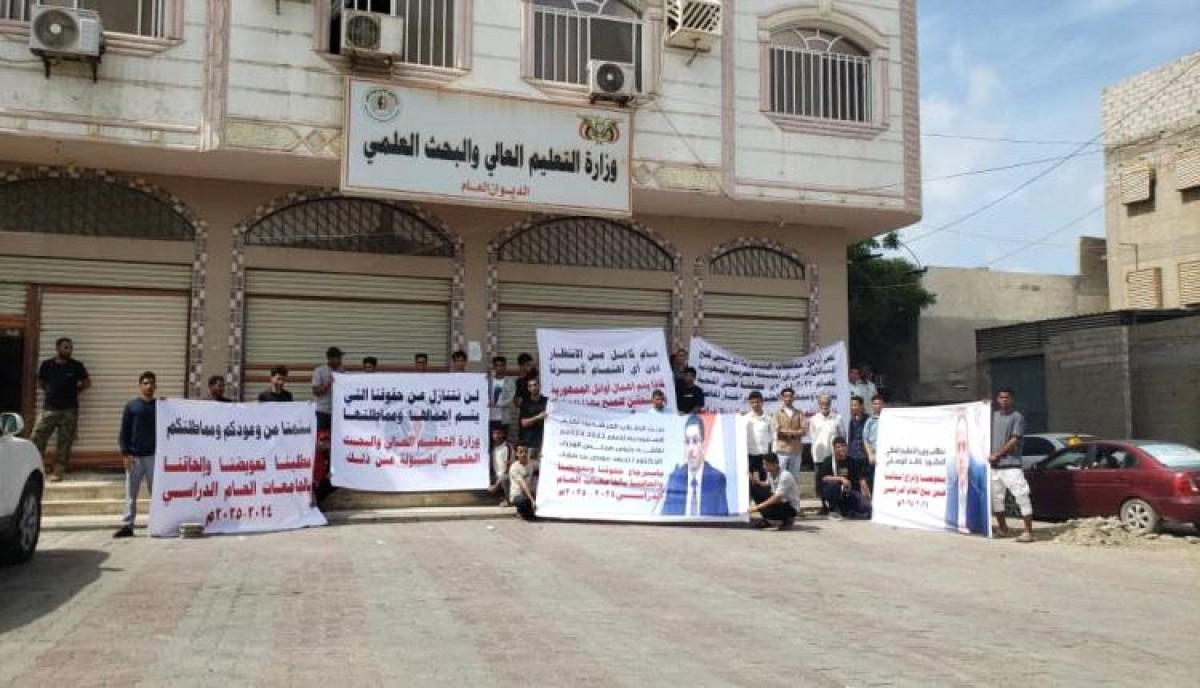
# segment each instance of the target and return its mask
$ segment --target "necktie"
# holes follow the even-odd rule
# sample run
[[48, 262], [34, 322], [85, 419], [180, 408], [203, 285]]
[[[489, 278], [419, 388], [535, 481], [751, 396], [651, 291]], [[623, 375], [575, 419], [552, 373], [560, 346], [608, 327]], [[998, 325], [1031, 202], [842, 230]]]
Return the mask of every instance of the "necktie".
[[690, 485], [692, 494], [692, 497], [689, 503], [689, 515], [699, 515], [699, 501], [698, 482], [696, 478], [692, 476]]

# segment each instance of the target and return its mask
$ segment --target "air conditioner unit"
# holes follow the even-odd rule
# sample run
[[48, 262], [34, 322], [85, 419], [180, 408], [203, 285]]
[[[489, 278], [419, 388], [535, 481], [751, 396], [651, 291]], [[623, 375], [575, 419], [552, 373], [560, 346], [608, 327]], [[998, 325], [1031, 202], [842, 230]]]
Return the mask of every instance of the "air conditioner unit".
[[340, 11], [340, 55], [391, 55], [403, 53], [404, 34], [404, 18], [384, 14], [349, 10]]
[[589, 60], [588, 65], [588, 77], [589, 95], [593, 101], [598, 100], [609, 100], [621, 103], [629, 102], [637, 95], [636, 78], [636, 68], [634, 64], [600, 60]]
[[29, 47], [33, 53], [43, 57], [94, 58], [101, 56], [103, 43], [103, 27], [99, 13], [93, 10], [64, 8], [51, 6], [33, 5], [31, 9]]
[[722, 10], [720, 0], [667, 0], [665, 29], [666, 33], [666, 42], [668, 46], [694, 50], [710, 50], [714, 42], [721, 36]]

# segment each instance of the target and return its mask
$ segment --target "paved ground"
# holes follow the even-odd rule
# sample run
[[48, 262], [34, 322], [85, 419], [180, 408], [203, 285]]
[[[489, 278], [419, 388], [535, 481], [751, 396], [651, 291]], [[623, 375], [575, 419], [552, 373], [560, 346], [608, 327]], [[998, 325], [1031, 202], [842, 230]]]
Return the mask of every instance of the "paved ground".
[[1042, 542], [1031, 545], [898, 530], [859, 522], [810, 521], [791, 534], [727, 528], [687, 528], [547, 522], [532, 524], [505, 520], [339, 526], [293, 533], [194, 540], [111, 540], [106, 532], [48, 532], [34, 564], [0, 570], [0, 685], [391, 685], [788, 685], [792, 686], [951, 685], [1116, 685], [1195, 686], [1200, 668], [1200, 545], [1141, 550], [1087, 548]]

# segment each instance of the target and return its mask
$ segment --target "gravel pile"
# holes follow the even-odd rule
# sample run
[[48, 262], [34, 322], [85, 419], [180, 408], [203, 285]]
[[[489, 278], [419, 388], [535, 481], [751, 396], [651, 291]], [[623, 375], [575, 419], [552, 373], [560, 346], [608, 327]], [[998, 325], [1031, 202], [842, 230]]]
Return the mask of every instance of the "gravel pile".
[[1072, 519], [1063, 524], [1052, 540], [1054, 542], [1087, 546], [1144, 547], [1153, 547], [1169, 544], [1200, 544], [1200, 537], [1181, 537], [1154, 533], [1142, 535], [1135, 534], [1126, 529], [1118, 517], [1093, 517], [1089, 518]]

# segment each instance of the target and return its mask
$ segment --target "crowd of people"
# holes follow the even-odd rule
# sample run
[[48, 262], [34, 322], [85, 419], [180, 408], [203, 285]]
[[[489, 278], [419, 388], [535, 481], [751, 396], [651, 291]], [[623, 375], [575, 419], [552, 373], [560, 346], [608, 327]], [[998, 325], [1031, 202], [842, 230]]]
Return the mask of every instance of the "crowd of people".
[[[871, 379], [869, 366], [849, 368], [850, 416], [844, 420], [832, 407], [831, 397], [819, 396], [816, 413], [808, 415], [794, 406], [795, 390], [786, 387], [779, 393], [779, 408], [769, 415], [764, 409], [764, 396], [756, 390], [748, 395], [746, 411], [748, 479], [756, 528], [776, 521], [780, 530], [790, 529], [801, 510], [797, 479], [803, 467], [811, 463], [820, 517], [871, 518], [879, 421], [885, 403]], [[489, 378], [490, 479], [488, 490], [529, 520], [536, 517], [537, 484], [549, 399], [543, 394], [535, 360], [529, 353], [521, 353], [512, 371], [505, 356], [492, 357]], [[40, 364], [38, 381], [43, 393], [43, 408], [32, 431], [32, 440], [43, 454], [51, 436], [57, 434], [57, 451], [50, 481], [62, 481], [67, 471], [78, 422], [79, 396], [92, 386], [86, 367], [73, 357], [73, 340], [63, 337], [56, 342], [56, 355]], [[118, 442], [126, 473], [126, 497], [121, 527], [113, 537], [132, 537], [137, 495], [144, 481], [151, 489], [154, 473], [156, 374], [147, 370], [138, 376], [138, 396], [124, 406]], [[1013, 409], [1013, 390], [1006, 388], [999, 391], [993, 415], [991, 469], [993, 510], [999, 534], [1008, 535], [1004, 512], [1005, 494], [1011, 493], [1019, 506], [1025, 526], [1021, 541], [1032, 540], [1032, 509], [1020, 462], [1020, 439], [1024, 431], [1022, 416]], [[313, 478], [315, 503], [320, 504], [334, 489], [330, 482], [329, 455], [334, 374], [345, 372], [343, 351], [334, 345], [325, 351], [325, 363], [313, 369], [311, 383], [317, 423], [317, 456]], [[679, 350], [671, 355], [677, 414], [693, 416], [705, 410], [705, 393], [696, 383], [696, 370], [686, 365], [687, 351]], [[269, 386], [256, 396], [260, 403], [289, 402], [295, 398], [287, 388], [288, 369], [277, 365], [269, 370]], [[232, 403], [225, 393], [225, 377], [216, 374], [207, 380], [209, 401]], [[449, 372], [466, 372], [468, 357], [461, 349], [451, 354]], [[651, 395], [651, 412], [667, 413], [665, 391], [656, 388]], [[415, 354], [411, 371], [430, 372], [428, 354]], [[361, 372], [372, 373], [380, 370], [377, 358], [364, 357]], [[728, 513], [713, 507], [695, 513]]]

